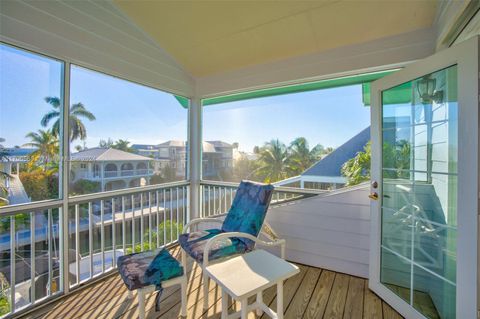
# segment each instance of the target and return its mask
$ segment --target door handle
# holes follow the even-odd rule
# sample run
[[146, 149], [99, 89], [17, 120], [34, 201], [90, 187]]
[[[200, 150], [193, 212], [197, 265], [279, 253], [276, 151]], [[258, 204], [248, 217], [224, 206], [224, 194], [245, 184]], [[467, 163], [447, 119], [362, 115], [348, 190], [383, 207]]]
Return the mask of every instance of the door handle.
[[369, 197], [369, 198], [373, 200], [378, 200], [378, 194], [377, 192], [373, 192], [367, 196]]

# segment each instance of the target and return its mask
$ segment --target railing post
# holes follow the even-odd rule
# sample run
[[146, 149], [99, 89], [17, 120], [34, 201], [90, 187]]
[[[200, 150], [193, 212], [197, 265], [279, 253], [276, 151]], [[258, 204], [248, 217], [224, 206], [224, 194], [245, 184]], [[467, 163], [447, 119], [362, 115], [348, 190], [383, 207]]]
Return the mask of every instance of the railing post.
[[197, 98], [193, 98], [190, 103], [189, 112], [189, 120], [188, 143], [189, 148], [188, 175], [190, 182], [190, 196], [189, 200], [190, 206], [190, 220], [200, 216], [200, 186], [202, 166], [202, 110], [201, 99]]
[[65, 61], [64, 68], [64, 76], [62, 96], [63, 105], [62, 120], [62, 144], [61, 165], [62, 179], [60, 195], [63, 201], [62, 207], [59, 211], [59, 225], [60, 230], [59, 237], [61, 257], [61, 285], [65, 294], [69, 293], [69, 267], [68, 252], [69, 246], [68, 242], [69, 236], [69, 224], [68, 220], [69, 212], [68, 194], [69, 176], [69, 165], [70, 161], [69, 156], [70, 152], [69, 149], [70, 145], [69, 122], [70, 96], [70, 63]]

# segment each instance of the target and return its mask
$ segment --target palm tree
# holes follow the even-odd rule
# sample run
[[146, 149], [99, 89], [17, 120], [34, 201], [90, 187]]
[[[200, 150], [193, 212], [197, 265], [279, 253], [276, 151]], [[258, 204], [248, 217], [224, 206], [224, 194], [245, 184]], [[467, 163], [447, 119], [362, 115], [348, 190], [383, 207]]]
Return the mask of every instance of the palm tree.
[[52, 161], [55, 167], [54, 159], [59, 153], [59, 144], [57, 136], [50, 130], [38, 130], [38, 132], [31, 132], [26, 135], [26, 137], [31, 139], [31, 142], [23, 145], [37, 149], [32, 153], [30, 155], [30, 160], [28, 165], [31, 167], [40, 162], [44, 165], [42, 166], [45, 172], [50, 165]]
[[[82, 103], [78, 103], [71, 105], [69, 115], [69, 132], [70, 130], [69, 138], [71, 142], [77, 139], [85, 140], [87, 136], [86, 129], [81, 119], [81, 118], [85, 118], [91, 121], [96, 119], [94, 115], [89, 111], [85, 107]], [[60, 98], [56, 97], [45, 97], [45, 101], [54, 108], [42, 117], [41, 124], [45, 128], [51, 120], [56, 119], [52, 127], [52, 133], [57, 137], [59, 136], [60, 128], [61, 104]]]
[[259, 158], [260, 166], [255, 172], [262, 177], [265, 182], [269, 183], [278, 181], [287, 178], [290, 169], [288, 165], [288, 152], [286, 146], [281, 142], [277, 139], [267, 142], [259, 151]]
[[108, 140], [101, 139], [99, 142], [99, 145], [97, 145], [101, 148], [108, 148], [112, 147], [114, 143], [112, 139], [110, 138], [106, 139]]
[[310, 150], [308, 142], [305, 137], [299, 137], [292, 141], [289, 147], [289, 159], [288, 157], [289, 166], [293, 173], [300, 174], [306, 170], [318, 160], [320, 159], [324, 151], [324, 147], [320, 144], [316, 145], [313, 149]]
[[333, 147], [326, 147], [322, 152], [321, 156], [322, 154], [322, 156], [327, 155], [331, 153], [335, 150]]
[[132, 148], [128, 145], [131, 143], [127, 140], [120, 139], [116, 141], [111, 147], [115, 149], [121, 150], [127, 152], [132, 152]]
[[[0, 206], [4, 205], [4, 204], [8, 203], [8, 200], [6, 199], [8, 192], [4, 182], [5, 181], [9, 180], [11, 177], [8, 173], [1, 170], [0, 171]], [[1, 143], [0, 145], [0, 162], [5, 161], [3, 162], [9, 161], [8, 156], [9, 153]], [[6, 142], [5, 141], [5, 139], [0, 137], [0, 143]]]
[[341, 171], [342, 175], [347, 178], [347, 186], [351, 186], [359, 184], [366, 181], [370, 180], [370, 174], [371, 152], [371, 142], [369, 142], [364, 146], [364, 151], [358, 152], [354, 158], [352, 158], [342, 165]]
[[[9, 153], [1, 143], [0, 146], [0, 161], [8, 161], [8, 157], [7, 157]], [[5, 139], [0, 137], [0, 143], [6, 142], [5, 141]], [[2, 173], [5, 174], [5, 172], [0, 171], [0, 177]]]

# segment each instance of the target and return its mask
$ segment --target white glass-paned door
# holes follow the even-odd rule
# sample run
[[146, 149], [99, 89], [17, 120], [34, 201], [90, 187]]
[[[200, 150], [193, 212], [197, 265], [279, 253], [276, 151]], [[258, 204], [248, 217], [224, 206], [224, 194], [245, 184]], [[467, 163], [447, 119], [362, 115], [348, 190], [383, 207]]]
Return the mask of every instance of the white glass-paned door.
[[457, 65], [449, 67], [384, 91], [382, 95], [382, 101], [389, 101], [388, 96], [405, 94], [402, 90], [409, 86], [410, 97], [402, 103], [382, 103], [382, 177], [383, 193], [381, 221], [382, 225], [381, 252], [381, 282], [392, 291], [428, 318], [453, 318], [455, 314], [456, 269], [457, 197], [458, 120], [457, 87]]
[[372, 144], [371, 195], [372, 221], [369, 287], [406, 318], [434, 318], [451, 319], [476, 318], [479, 304], [478, 291], [479, 262], [478, 245], [480, 180], [479, 175], [479, 38], [476, 37], [410, 65], [400, 71], [372, 83]]

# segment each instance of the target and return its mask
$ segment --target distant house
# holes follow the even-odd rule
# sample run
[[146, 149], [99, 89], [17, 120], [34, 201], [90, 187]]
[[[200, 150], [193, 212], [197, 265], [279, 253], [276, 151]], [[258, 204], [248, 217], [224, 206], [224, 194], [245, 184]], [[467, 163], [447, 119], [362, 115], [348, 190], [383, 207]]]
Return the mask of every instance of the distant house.
[[346, 178], [341, 173], [341, 169], [344, 163], [350, 159], [355, 157], [357, 153], [363, 151], [365, 146], [370, 140], [370, 127], [368, 127], [337, 148], [332, 152], [314, 164], [300, 175], [275, 183], [277, 185], [287, 185], [295, 183], [300, 183], [300, 188], [330, 189], [334, 189], [342, 187], [346, 184]]
[[153, 172], [150, 163], [152, 159], [148, 157], [111, 148], [91, 148], [71, 155], [71, 181], [75, 182], [82, 179], [86, 180], [99, 182], [101, 186], [101, 191], [105, 191], [148, 185]]
[[8, 174], [18, 174], [21, 164], [26, 164], [29, 160], [29, 155], [36, 150], [32, 148], [20, 148], [16, 147], [14, 148], [5, 148], [1, 150], [7, 154], [4, 158], [0, 158], [0, 170]]
[[[187, 144], [185, 141], [173, 140], [168, 141], [157, 145], [139, 144], [135, 144], [131, 146], [139, 155], [146, 156], [154, 159], [153, 167], [155, 172], [159, 172], [167, 166], [175, 169], [177, 177], [185, 177], [187, 158]], [[203, 177], [217, 176], [220, 170], [233, 170], [233, 145], [222, 141], [205, 141], [203, 144]]]
[[12, 205], [26, 203], [30, 202], [31, 200], [26, 191], [19, 177], [20, 165], [28, 163], [30, 154], [36, 150], [32, 148], [20, 148], [16, 147], [14, 148], [5, 148], [1, 151], [8, 155], [6, 155], [0, 158], [0, 171], [4, 172], [10, 175], [10, 178], [0, 180], [3, 185], [7, 191], [7, 199], [9, 204]]
[[233, 147], [231, 144], [221, 141], [217, 140], [215, 141], [208, 141], [204, 142], [204, 148], [208, 151], [204, 151], [203, 162], [203, 176], [208, 177], [214, 177], [218, 175], [220, 171], [229, 172], [233, 172]]

